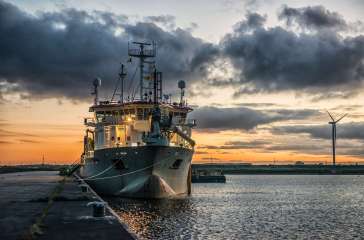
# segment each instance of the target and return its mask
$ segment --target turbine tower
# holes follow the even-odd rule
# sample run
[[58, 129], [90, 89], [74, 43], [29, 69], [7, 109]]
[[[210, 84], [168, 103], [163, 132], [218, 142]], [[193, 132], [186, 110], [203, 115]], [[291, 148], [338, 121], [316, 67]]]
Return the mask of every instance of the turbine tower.
[[336, 163], [336, 123], [337, 123], [344, 118], [347, 114], [342, 115], [339, 119], [335, 120], [333, 116], [331, 115], [329, 111], [327, 111], [327, 112], [330, 117], [332, 121], [328, 122], [328, 123], [332, 125], [332, 144], [333, 164], [335, 167]]

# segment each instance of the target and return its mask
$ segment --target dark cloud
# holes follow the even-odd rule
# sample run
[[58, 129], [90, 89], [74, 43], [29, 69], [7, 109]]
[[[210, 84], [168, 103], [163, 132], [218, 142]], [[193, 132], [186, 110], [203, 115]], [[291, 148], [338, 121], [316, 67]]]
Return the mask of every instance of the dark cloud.
[[[203, 54], [210, 54], [212, 47], [200, 39], [193, 37], [190, 32], [179, 28], [171, 30], [163, 30], [153, 22], [170, 22], [174, 19], [169, 16], [156, 16], [150, 17], [148, 22], [129, 23], [126, 16], [113, 14], [108, 12], [96, 11], [90, 13], [73, 9], [65, 9], [58, 12], [41, 12], [34, 16], [26, 13], [11, 4], [0, 1], [0, 83], [13, 87], [8, 92], [24, 90], [34, 96], [43, 97], [68, 97], [74, 99], [83, 99], [89, 96], [90, 83], [95, 76], [99, 76], [104, 80], [102, 89], [108, 90], [112, 88], [117, 77], [118, 66], [120, 62], [127, 60], [127, 42], [135, 40], [145, 40], [156, 41], [158, 48], [157, 66], [164, 74], [167, 88], [176, 85], [175, 81], [183, 78], [191, 82], [201, 78], [198, 64], [209, 59]], [[135, 66], [129, 66], [131, 76]], [[204, 51], [205, 47], [210, 50]]]
[[235, 25], [234, 29], [236, 32], [247, 31], [258, 28], [262, 28], [266, 22], [267, 16], [263, 16], [257, 13], [248, 12], [246, 15], [246, 19], [245, 20], [240, 22]]
[[[272, 134], [309, 134], [311, 137], [316, 138], [327, 139], [331, 139], [331, 127], [328, 123], [327, 125], [295, 125], [291, 126], [273, 127], [272, 130]], [[349, 123], [337, 123], [337, 139], [351, 139], [364, 140], [364, 122], [353, 122]]]
[[[267, 17], [256, 13], [248, 12], [244, 20], [235, 25], [233, 32], [225, 35], [219, 44], [208, 43], [193, 36], [189, 30], [179, 28], [174, 25], [175, 17], [168, 15], [144, 17], [144, 22], [130, 23], [127, 16], [103, 11], [88, 12], [72, 9], [64, 9], [57, 12], [41, 12], [34, 16], [26, 13], [13, 5], [0, 0], [0, 87], [0, 101], [4, 101], [3, 94], [24, 91], [30, 94], [22, 97], [66, 97], [82, 101], [90, 96], [90, 83], [96, 75], [103, 79], [102, 93], [110, 93], [115, 84], [120, 61], [127, 60], [127, 42], [135, 40], [154, 40], [158, 47], [157, 67], [164, 73], [165, 88], [168, 92], [175, 87], [177, 80], [184, 79], [190, 84], [198, 82], [205, 90], [206, 81], [212, 86], [232, 86], [236, 88], [235, 97], [245, 94], [291, 90], [298, 90], [302, 93], [317, 94], [324, 88], [328, 90], [335, 89], [337, 97], [351, 97], [350, 92], [362, 86], [364, 77], [364, 36], [344, 37], [332, 30], [309, 33], [298, 33], [279, 27], [266, 28], [264, 24]], [[313, 26], [339, 26], [344, 21], [340, 15], [320, 7], [311, 7], [296, 9], [284, 7], [279, 17], [288, 21], [304, 21], [306, 25]], [[219, 68], [224, 73], [223, 66], [217, 64], [216, 60], [226, 61], [232, 64], [235, 75], [226, 79], [210, 76], [211, 68]], [[129, 80], [126, 85], [126, 90], [130, 92], [136, 88], [136, 81]], [[136, 66], [135, 62], [128, 66], [130, 79]], [[159, 25], [170, 26], [165, 29]], [[321, 98], [326, 96], [315, 96]]]
[[[323, 141], [320, 139], [311, 139], [307, 138], [300, 142], [297, 142], [297, 138], [290, 141], [288, 136], [284, 142], [278, 139], [274, 141], [270, 140], [237, 141], [226, 142], [222, 145], [202, 145], [198, 148], [204, 149], [215, 150], [221, 153], [220, 149], [221, 150], [242, 150], [246, 149], [253, 150], [256, 152], [266, 153], [287, 152], [303, 154], [326, 155], [331, 154], [331, 143], [330, 139]], [[339, 142], [337, 150], [337, 154], [341, 155], [354, 156], [356, 157], [364, 155], [364, 151], [360, 149], [362, 149], [362, 144], [360, 141], [348, 139], [344, 139]]]
[[[299, 143], [295, 143], [294, 141], [286, 143], [274, 143], [269, 146], [264, 146], [263, 150], [272, 151], [287, 151], [295, 153], [328, 155], [331, 155], [332, 151], [331, 139], [327, 139], [323, 142], [322, 139], [308, 139]], [[337, 155], [345, 155], [358, 156], [363, 155], [362, 146], [362, 142], [355, 140], [341, 139], [337, 145]]]
[[[319, 92], [324, 88], [328, 90], [333, 89], [344, 92], [349, 91], [362, 86], [364, 77], [364, 36], [360, 35], [355, 37], [344, 37], [333, 31], [320, 31], [312, 33], [298, 33], [279, 27], [266, 28], [258, 27], [251, 31], [246, 31], [241, 28], [237, 28], [234, 32], [226, 35], [221, 42], [221, 46], [226, 57], [230, 59], [235, 69], [239, 69], [240, 73], [236, 76], [240, 83], [240, 88], [236, 91], [235, 96], [239, 96], [242, 94], [252, 94], [265, 91], [269, 92], [289, 90], [299, 90], [310, 94], [312, 93]], [[212, 82], [212, 84], [218, 85], [218, 82]]]
[[199, 129], [213, 129], [217, 131], [226, 130], [251, 130], [260, 125], [267, 124], [279, 121], [283, 121], [297, 119], [304, 119], [318, 114], [318, 111], [309, 109], [299, 110], [288, 110], [284, 109], [268, 110], [264, 110], [260, 111], [244, 107], [229, 108], [207, 107], [202, 107], [197, 109], [190, 114], [190, 118], [198, 119], [197, 125]]
[[300, 8], [292, 8], [285, 5], [279, 15], [279, 20], [285, 20], [287, 25], [297, 24], [303, 28], [314, 29], [328, 28], [345, 29], [348, 27], [346, 22], [341, 15], [336, 12], [332, 12], [328, 10], [322, 6], [311, 6]]
[[196, 52], [191, 61], [192, 70], [195, 70], [196, 68], [200, 68], [199, 71], [206, 72], [202, 70], [207, 64], [211, 63], [218, 57], [220, 53], [219, 48], [212, 44], [204, 44], [204, 46], [196, 51]]
[[350, 155], [356, 157], [360, 157], [364, 156], [364, 148], [363, 148], [357, 147], [359, 148], [345, 150], [343, 153], [346, 155]]
[[296, 151], [298, 152], [307, 151], [307, 150], [311, 152], [314, 151], [314, 152], [321, 151], [322, 151], [322, 146], [320, 145], [315, 144], [307, 145], [300, 144], [296, 143], [298, 144], [282, 144], [270, 146], [266, 148], [266, 149], [274, 151]]

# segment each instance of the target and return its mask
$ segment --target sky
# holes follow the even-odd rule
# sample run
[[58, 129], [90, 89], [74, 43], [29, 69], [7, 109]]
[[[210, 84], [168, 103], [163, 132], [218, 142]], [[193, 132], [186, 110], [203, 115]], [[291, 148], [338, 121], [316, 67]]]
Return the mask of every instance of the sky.
[[[349, 114], [337, 125], [337, 161], [343, 163], [364, 161], [364, 110], [363, 106], [364, 58], [364, 1], [356, 0], [340, 1], [336, 0], [324, 1], [233, 0], [209, 1], [92, 1], [0, 0], [0, 164], [16, 164], [41, 163], [43, 155], [47, 163], [70, 163], [78, 160], [82, 151], [82, 142], [84, 130], [83, 118], [89, 116], [88, 107], [92, 104], [91, 89], [92, 79], [97, 76], [102, 79], [101, 98], [110, 98], [117, 76], [119, 64], [127, 61], [127, 43], [133, 40], [154, 40], [158, 46], [157, 66], [164, 74], [165, 92], [176, 94], [178, 80], [183, 79], [187, 82], [187, 99], [194, 109], [190, 116], [198, 121], [193, 136], [197, 143], [193, 162], [212, 162], [293, 163], [297, 161], [331, 163], [331, 128], [327, 111], [338, 117], [345, 113]], [[131, 76], [126, 84], [128, 92], [132, 92], [135, 83]], [[133, 63], [127, 66], [129, 76], [133, 75]]]

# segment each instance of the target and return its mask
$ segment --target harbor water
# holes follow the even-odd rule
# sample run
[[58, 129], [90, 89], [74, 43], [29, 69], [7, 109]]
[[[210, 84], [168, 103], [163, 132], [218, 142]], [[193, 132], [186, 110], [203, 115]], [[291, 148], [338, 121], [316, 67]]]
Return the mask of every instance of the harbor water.
[[145, 200], [110, 198], [106, 199], [112, 207], [129, 227], [133, 231], [142, 239], [357, 239], [364, 237], [364, 176], [358, 175], [228, 175], [225, 183], [203, 183], [193, 184], [192, 195], [184, 198], [160, 200]]

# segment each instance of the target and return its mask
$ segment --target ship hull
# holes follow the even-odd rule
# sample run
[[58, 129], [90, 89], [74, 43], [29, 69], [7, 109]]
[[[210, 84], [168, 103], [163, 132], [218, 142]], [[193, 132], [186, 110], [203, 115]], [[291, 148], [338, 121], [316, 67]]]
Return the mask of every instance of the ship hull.
[[137, 147], [124, 147], [94, 150], [94, 157], [85, 159], [85, 163], [80, 169], [80, 174], [91, 187], [98, 193], [104, 195], [110, 195], [135, 198], [162, 198], [171, 197], [188, 194], [190, 185], [190, 169], [193, 150], [181, 147], [161, 146], [139, 146]]

